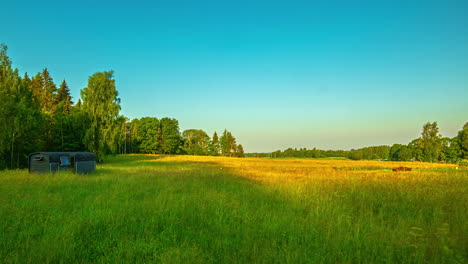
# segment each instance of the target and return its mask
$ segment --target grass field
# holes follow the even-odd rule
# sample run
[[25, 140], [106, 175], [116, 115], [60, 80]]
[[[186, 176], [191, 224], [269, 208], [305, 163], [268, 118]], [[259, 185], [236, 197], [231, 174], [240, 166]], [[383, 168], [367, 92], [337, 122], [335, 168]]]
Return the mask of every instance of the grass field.
[[[421, 163], [327, 160], [283, 160], [184, 156], [126, 155], [110, 158], [91, 175], [77, 175], [66, 173], [46, 175], [31, 175], [25, 170], [0, 172], [0, 262], [5, 263], [280, 263], [466, 263], [468, 259], [468, 170], [449, 165]], [[415, 168], [410, 172], [392, 172], [391, 168], [405, 166]]]

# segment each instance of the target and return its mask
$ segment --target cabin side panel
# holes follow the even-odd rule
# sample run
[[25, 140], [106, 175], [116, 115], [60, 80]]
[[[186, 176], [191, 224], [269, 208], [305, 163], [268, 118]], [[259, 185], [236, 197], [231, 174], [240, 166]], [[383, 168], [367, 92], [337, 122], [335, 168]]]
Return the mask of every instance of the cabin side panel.
[[30, 165], [29, 163], [30, 172], [39, 173], [46, 173], [50, 172], [49, 157], [48, 155], [42, 154], [35, 154], [30, 157]]
[[96, 167], [96, 162], [94, 161], [76, 161], [75, 164], [75, 172], [78, 173], [90, 173], [94, 171]]
[[53, 172], [57, 172], [59, 169], [59, 163], [57, 162], [51, 162], [50, 165], [50, 171]]

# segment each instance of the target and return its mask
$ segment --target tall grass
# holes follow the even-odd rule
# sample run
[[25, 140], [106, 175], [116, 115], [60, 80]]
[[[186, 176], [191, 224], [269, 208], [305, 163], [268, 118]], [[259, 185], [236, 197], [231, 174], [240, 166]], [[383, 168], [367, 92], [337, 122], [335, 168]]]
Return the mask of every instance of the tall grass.
[[[370, 161], [245, 159], [212, 157], [131, 155], [114, 157], [98, 167], [95, 173], [88, 175], [78, 175], [67, 173], [44, 175], [29, 174], [24, 170], [0, 172], [0, 261], [6, 263], [110, 263], [134, 262], [139, 263], [284, 263], [463, 263], [467, 261], [468, 213], [468, 171], [445, 165], [420, 163], [397, 163]], [[392, 172], [390, 168], [403, 165], [413, 167], [411, 172]]]

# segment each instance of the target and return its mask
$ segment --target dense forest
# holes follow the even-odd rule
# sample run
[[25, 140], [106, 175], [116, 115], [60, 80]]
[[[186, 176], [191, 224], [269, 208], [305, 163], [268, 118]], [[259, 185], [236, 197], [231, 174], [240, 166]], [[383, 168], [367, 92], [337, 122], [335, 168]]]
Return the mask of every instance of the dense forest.
[[467, 122], [454, 138], [443, 137], [439, 133], [437, 122], [432, 123], [428, 122], [424, 126], [420, 137], [411, 141], [408, 145], [399, 144], [395, 144], [391, 146], [382, 145], [349, 150], [332, 150], [308, 149], [304, 148], [296, 149], [289, 148], [283, 151], [279, 150], [271, 153], [250, 153], [246, 156], [253, 157], [260, 157], [283, 158], [285, 157], [310, 158], [342, 157], [354, 160], [365, 159], [373, 159], [397, 161], [416, 161], [435, 162], [458, 163], [464, 159], [468, 159], [468, 124]]
[[0, 43], [0, 169], [11, 168], [21, 168], [27, 166], [27, 155], [32, 152], [43, 151], [90, 151], [96, 153], [100, 162], [106, 154], [138, 153], [169, 154], [213, 155], [244, 157], [243, 145], [237, 144], [233, 134], [226, 130], [218, 137], [216, 131], [211, 139], [203, 130], [191, 129], [180, 132], [178, 119], [147, 117], [132, 120], [120, 114], [120, 100], [112, 71], [95, 73], [89, 77], [87, 86], [81, 90], [79, 100], [74, 104], [67, 82], [63, 79], [58, 88], [47, 68], [31, 77], [26, 73], [20, 77], [18, 69], [12, 68], [12, 62], [7, 55], [7, 46]]

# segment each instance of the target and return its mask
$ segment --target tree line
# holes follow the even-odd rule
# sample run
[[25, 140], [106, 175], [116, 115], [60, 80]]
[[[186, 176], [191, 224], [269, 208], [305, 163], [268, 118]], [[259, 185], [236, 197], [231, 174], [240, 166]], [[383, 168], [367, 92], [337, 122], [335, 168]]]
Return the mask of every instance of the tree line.
[[428, 122], [423, 127], [421, 136], [406, 145], [402, 144], [395, 144], [391, 146], [381, 145], [383, 146], [374, 146], [357, 149], [345, 150], [322, 150], [314, 148], [312, 149], [302, 148], [298, 149], [289, 148], [283, 151], [279, 150], [271, 153], [250, 153], [246, 156], [253, 157], [261, 157], [282, 158], [286, 157], [305, 158], [314, 158], [341, 157], [354, 160], [367, 159], [372, 159], [398, 161], [413, 161], [436, 162], [459, 163], [463, 160], [468, 159], [468, 121], [455, 137], [451, 138], [442, 136], [439, 132], [437, 122], [432, 123]]
[[106, 154], [131, 153], [215, 155], [244, 157], [243, 145], [238, 144], [231, 132], [225, 130], [219, 139], [216, 131], [211, 139], [203, 130], [191, 129], [180, 132], [178, 119], [147, 117], [132, 120], [120, 114], [121, 109], [113, 71], [97, 72], [89, 77], [87, 86], [80, 91], [80, 99], [74, 103], [67, 83], [64, 79], [58, 87], [47, 68], [31, 77], [26, 73], [21, 77], [18, 70], [12, 67], [12, 62], [7, 53], [7, 46], [0, 43], [0, 169], [11, 168], [22, 168], [27, 166], [27, 155], [32, 152], [43, 151], [90, 151], [95, 153], [100, 161]]
[[165, 117], [161, 119], [154, 117], [144, 117], [140, 119], [134, 119], [130, 122], [126, 124], [126, 136], [125, 150], [118, 153], [137, 153], [160, 154], [178, 154], [219, 156], [240, 157], [244, 157], [244, 152], [242, 144], [236, 144], [236, 140], [230, 131], [224, 130], [223, 134], [219, 137], [215, 131], [211, 139], [206, 132], [200, 129], [188, 129], [180, 133], [178, 120]]

